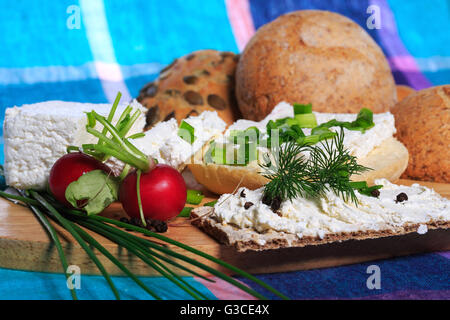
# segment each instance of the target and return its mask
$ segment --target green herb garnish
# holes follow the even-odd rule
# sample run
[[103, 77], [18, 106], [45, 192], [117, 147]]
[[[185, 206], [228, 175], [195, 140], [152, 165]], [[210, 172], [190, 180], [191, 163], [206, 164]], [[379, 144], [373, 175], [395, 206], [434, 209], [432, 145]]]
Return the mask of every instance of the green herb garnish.
[[205, 206], [214, 207], [217, 202], [217, 200], [213, 200], [215, 201], [208, 202], [203, 205]]
[[191, 211], [195, 208], [191, 207], [184, 207], [180, 213], [179, 212], [178, 217], [190, 217], [190, 215]]
[[196, 190], [187, 190], [187, 198], [186, 203], [194, 205], [198, 205], [203, 200], [204, 196], [200, 191]]
[[195, 141], [196, 138], [194, 134], [195, 132], [195, 128], [185, 121], [183, 120], [180, 125], [178, 132], [178, 136], [179, 136], [184, 140], [191, 144]]
[[[342, 129], [339, 134], [333, 137], [331, 141], [326, 140], [315, 146], [305, 143], [301, 144], [291, 141], [279, 147], [272, 150], [273, 160], [266, 156], [268, 162], [262, 166], [264, 170], [263, 176], [271, 180], [264, 188], [264, 196], [269, 199], [280, 198], [282, 201], [287, 200], [292, 200], [299, 196], [316, 198], [322, 196], [327, 191], [331, 190], [341, 197], [346, 201], [350, 198], [353, 202], [357, 203], [357, 199], [349, 177], [353, 175], [359, 174], [370, 169], [358, 164], [355, 157], [350, 155], [348, 151], [344, 148], [343, 140], [345, 136]], [[304, 155], [309, 153], [309, 158]]]
[[345, 128], [349, 130], [365, 132], [367, 130], [371, 128], [375, 125], [373, 121], [373, 112], [366, 108], [362, 108], [358, 114], [356, 120], [351, 122], [337, 121], [339, 120], [334, 119], [322, 124], [314, 129], [323, 128], [338, 127]]
[[305, 114], [312, 113], [312, 104], [304, 104], [294, 103], [293, 106], [295, 115], [300, 114]]

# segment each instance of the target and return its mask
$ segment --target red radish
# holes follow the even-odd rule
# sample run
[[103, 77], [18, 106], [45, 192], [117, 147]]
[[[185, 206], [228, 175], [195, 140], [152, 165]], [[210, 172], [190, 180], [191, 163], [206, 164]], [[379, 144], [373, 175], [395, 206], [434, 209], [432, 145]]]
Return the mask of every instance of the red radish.
[[[167, 165], [161, 164], [157, 164], [154, 169], [147, 172], [142, 172], [140, 179], [140, 195], [144, 217], [147, 218], [166, 221], [178, 215], [184, 207], [187, 195], [186, 185], [182, 176], [177, 170]], [[131, 217], [140, 218], [140, 214], [137, 196], [137, 171], [133, 171], [124, 179], [120, 187], [119, 194], [119, 200], [127, 214]]]
[[96, 159], [86, 154], [79, 152], [67, 153], [56, 161], [51, 169], [49, 179], [49, 186], [52, 193], [59, 202], [69, 207], [73, 207], [66, 199], [65, 192], [69, 184], [76, 180], [85, 173], [95, 170], [102, 170], [108, 173], [111, 172], [109, 167]]

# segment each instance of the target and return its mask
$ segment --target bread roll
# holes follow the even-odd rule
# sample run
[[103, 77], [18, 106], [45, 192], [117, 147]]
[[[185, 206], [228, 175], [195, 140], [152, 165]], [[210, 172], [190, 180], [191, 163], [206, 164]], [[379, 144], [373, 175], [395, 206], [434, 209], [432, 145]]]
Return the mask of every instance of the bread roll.
[[397, 93], [397, 97], [398, 101], [401, 101], [409, 95], [417, 91], [414, 90], [414, 89], [406, 85], [397, 85], [396, 88]]
[[396, 136], [408, 149], [410, 157], [409, 164], [402, 177], [428, 181], [443, 182], [450, 182], [450, 85], [445, 85], [434, 87], [415, 92], [394, 106], [391, 111], [394, 115], [397, 132]]
[[227, 124], [233, 123], [240, 115], [238, 111], [234, 90], [235, 80], [234, 75], [239, 56], [231, 52], [222, 52], [214, 50], [200, 50], [177, 59], [168, 66], [162, 70], [158, 78], [141, 89], [137, 100], [148, 108], [146, 129], [150, 128], [159, 121], [166, 121], [175, 116], [179, 124], [183, 118], [193, 115], [197, 115], [206, 110], [215, 110]]
[[335, 113], [356, 113], [363, 107], [369, 108], [376, 113], [387, 112], [397, 101], [395, 83], [388, 63], [381, 49], [363, 28], [344, 16], [327, 11], [305, 10], [290, 13], [282, 16], [260, 28], [246, 46], [237, 67], [236, 76], [236, 91], [238, 104], [244, 118], [258, 121], [262, 119], [281, 101], [292, 103], [312, 103], [315, 111]]

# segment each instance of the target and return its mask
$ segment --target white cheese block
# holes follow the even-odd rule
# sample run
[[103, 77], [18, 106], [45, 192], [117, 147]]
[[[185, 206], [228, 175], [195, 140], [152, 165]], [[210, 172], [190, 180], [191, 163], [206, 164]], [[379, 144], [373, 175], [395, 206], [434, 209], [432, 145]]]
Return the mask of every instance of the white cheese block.
[[[6, 109], [4, 124], [4, 146], [5, 162], [4, 166], [6, 182], [10, 186], [21, 189], [41, 189], [45, 188], [52, 165], [60, 157], [66, 153], [67, 146], [71, 145], [80, 146], [85, 143], [95, 143], [98, 139], [86, 132], [87, 117], [85, 113], [93, 110], [106, 117], [111, 109], [111, 104], [95, 104], [58, 101], [48, 101], [39, 103], [26, 105]], [[142, 132], [145, 122], [145, 109], [136, 101], [132, 101], [131, 106], [135, 110], [139, 107], [143, 112], [130, 130], [130, 134]], [[117, 121], [120, 115], [127, 105], [119, 105], [113, 123]], [[99, 124], [97, 129], [102, 129]]]
[[[215, 111], [205, 111], [198, 116], [192, 116], [184, 120], [194, 128], [195, 141], [191, 144], [178, 135], [179, 126], [174, 118], [167, 121], [158, 123], [152, 128], [145, 132], [145, 136], [131, 141], [137, 148], [149, 157], [156, 159], [160, 163], [169, 165], [177, 169], [181, 169], [190, 161], [192, 156], [198, 151], [210, 140], [222, 134], [226, 127], [226, 123], [221, 119]], [[120, 171], [124, 164], [112, 157], [107, 163], [115, 171]]]

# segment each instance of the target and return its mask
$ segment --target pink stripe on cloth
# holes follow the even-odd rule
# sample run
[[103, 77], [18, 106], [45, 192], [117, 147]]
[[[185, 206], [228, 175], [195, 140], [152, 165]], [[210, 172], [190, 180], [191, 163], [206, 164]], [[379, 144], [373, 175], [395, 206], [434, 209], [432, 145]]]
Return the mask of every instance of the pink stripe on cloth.
[[[406, 78], [411, 86], [418, 90], [432, 86], [431, 82], [422, 74], [417, 64], [403, 43], [399, 35], [394, 15], [389, 6], [386, 0], [370, 0], [370, 4], [379, 7], [380, 9], [381, 22], [380, 29], [376, 29], [381, 41], [389, 56], [391, 57], [390, 62], [394, 63], [395, 71], [403, 71]], [[403, 66], [400, 62], [406, 63], [406, 65], [409, 69], [407, 71], [400, 68]]]
[[440, 252], [435, 252], [435, 253], [448, 259], [450, 259], [450, 251], [444, 251]]
[[234, 36], [238, 47], [241, 52], [247, 43], [255, 32], [255, 30], [248, 0], [225, 0], [226, 8]]
[[421, 72], [419, 71], [418, 70], [418, 66], [415, 60], [412, 56], [396, 56], [394, 57], [390, 57], [389, 56], [388, 61], [392, 70], [396, 71], [409, 72]]
[[[198, 277], [194, 277], [194, 279], [202, 284], [210, 290], [218, 299], [223, 300], [256, 300], [256, 298], [245, 292], [225, 281], [219, 278], [215, 277], [209, 277], [216, 282], [210, 282]], [[245, 285], [242, 281], [236, 280]]]

